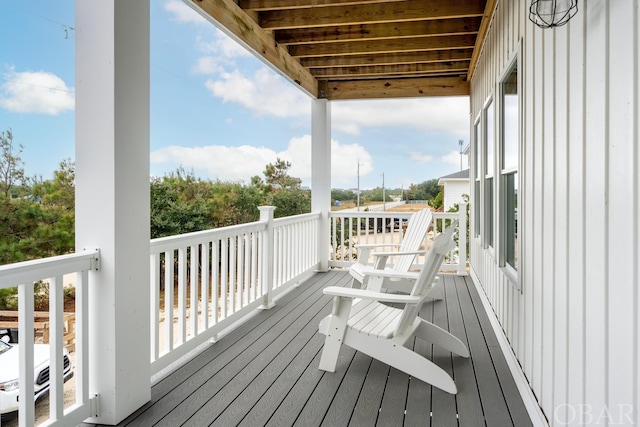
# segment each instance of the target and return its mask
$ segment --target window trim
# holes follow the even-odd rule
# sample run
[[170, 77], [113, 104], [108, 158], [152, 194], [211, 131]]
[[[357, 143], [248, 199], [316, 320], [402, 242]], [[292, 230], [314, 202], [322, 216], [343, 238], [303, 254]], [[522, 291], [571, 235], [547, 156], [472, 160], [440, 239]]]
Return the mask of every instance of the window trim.
[[[499, 101], [498, 128], [498, 145], [497, 156], [499, 180], [498, 220], [497, 218], [498, 232], [498, 257], [499, 267], [512, 284], [522, 293], [522, 244], [523, 240], [522, 235], [522, 198], [523, 179], [521, 171], [523, 162], [523, 130], [524, 108], [523, 83], [522, 52], [521, 46], [522, 41], [521, 39], [499, 77], [497, 91]], [[518, 163], [516, 167], [511, 166], [503, 168], [504, 145], [504, 88], [503, 83], [512, 72], [515, 67], [517, 71], [518, 111], [518, 155], [517, 153]], [[516, 234], [518, 238], [516, 251], [518, 255], [515, 267], [506, 262], [507, 234], [507, 223], [504, 219], [507, 215], [507, 187], [506, 182], [508, 175], [517, 174], [518, 202], [518, 208], [516, 216]]]
[[[474, 143], [472, 148], [474, 156], [473, 171], [474, 182], [473, 193], [473, 198], [474, 204], [473, 208], [474, 212], [473, 221], [473, 237], [476, 241], [481, 242], [483, 234], [483, 228], [482, 224], [483, 220], [482, 210], [483, 202], [483, 195], [482, 184], [483, 180], [482, 171], [478, 167], [479, 163], [481, 166], [483, 160], [482, 153], [483, 138], [482, 137], [482, 109], [477, 115], [473, 123], [473, 131]], [[476, 183], [479, 184], [476, 188]]]
[[[491, 256], [495, 258], [496, 242], [497, 244], [496, 231], [497, 212], [496, 207], [496, 167], [497, 163], [496, 154], [496, 134], [495, 130], [496, 124], [496, 101], [494, 93], [491, 93], [483, 105], [482, 112], [482, 151], [483, 155], [481, 176], [482, 212], [482, 246]], [[493, 134], [494, 138], [493, 143], [493, 170], [489, 172], [488, 163], [488, 116], [487, 112], [490, 105], [493, 105]], [[486, 188], [488, 179], [492, 180], [492, 191], [491, 206], [487, 206], [487, 193]], [[488, 231], [491, 227], [491, 245], [488, 240], [489, 235]], [[491, 215], [488, 214], [490, 208]]]

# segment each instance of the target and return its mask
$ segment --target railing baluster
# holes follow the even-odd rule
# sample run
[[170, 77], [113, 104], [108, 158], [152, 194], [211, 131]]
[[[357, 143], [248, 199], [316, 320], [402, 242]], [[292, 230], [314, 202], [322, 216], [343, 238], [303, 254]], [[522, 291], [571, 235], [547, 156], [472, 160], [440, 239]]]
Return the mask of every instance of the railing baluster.
[[237, 239], [237, 274], [238, 290], [239, 306], [240, 308], [245, 306], [244, 293], [244, 236], [240, 235]]
[[228, 286], [228, 262], [229, 240], [230, 239], [226, 238], [221, 240], [221, 282], [221, 286], [220, 295], [222, 303], [222, 309], [221, 318], [226, 318], [228, 315], [228, 299], [229, 295]]
[[178, 250], [178, 339], [180, 345], [186, 342], [186, 286], [187, 256], [185, 247], [180, 247]]
[[209, 302], [210, 295], [209, 292], [209, 262], [210, 242], [206, 241], [201, 244], [201, 255], [200, 278], [201, 311], [202, 325], [204, 332], [209, 328], [210, 313]]
[[[151, 302], [150, 319], [150, 327], [151, 335], [150, 340], [151, 360], [154, 361], [158, 359], [159, 353], [159, 330], [160, 288], [160, 255], [156, 253], [152, 253], [150, 256], [150, 298]], [[78, 290], [76, 288], [76, 299]]]
[[243, 259], [245, 260], [244, 271], [243, 288], [246, 301], [246, 304], [250, 303], [252, 300], [250, 296], [251, 276], [251, 246], [250, 248], [251, 237], [250, 233], [245, 233], [247, 234], [243, 234], [244, 254]]
[[198, 251], [199, 245], [192, 245], [190, 248], [190, 313], [191, 317], [190, 322], [190, 336], [196, 336], [198, 333], [198, 281], [198, 259], [199, 261]]
[[88, 311], [87, 313], [88, 301], [88, 273], [86, 270], [81, 272], [76, 273], [76, 288], [75, 303], [76, 323], [75, 327], [76, 333], [75, 347], [76, 353], [76, 370], [74, 375], [76, 383], [76, 401], [82, 404], [87, 404], [89, 401], [89, 377], [88, 373], [89, 361], [89, 342]]
[[63, 337], [63, 314], [64, 309], [63, 300], [63, 280], [61, 275], [50, 279], [49, 286], [50, 336], [49, 334], [50, 352], [50, 373], [49, 377], [50, 385], [50, 394], [49, 398], [50, 406], [50, 420], [58, 420], [62, 418], [63, 414], [63, 350], [64, 346]]
[[220, 260], [220, 240], [213, 240], [212, 243], [211, 254], [212, 252], [211, 259], [212, 270], [211, 277], [211, 285], [212, 299], [213, 323], [217, 324], [220, 319], [220, 285], [221, 287], [219, 270]]
[[173, 350], [174, 346], [173, 338], [174, 334], [173, 326], [174, 312], [173, 306], [174, 294], [174, 285], [175, 277], [174, 268], [175, 264], [174, 250], [165, 251], [165, 302], [165, 339], [164, 348], [165, 352], [169, 352]]
[[33, 329], [34, 331], [34, 295], [33, 282], [18, 285], [19, 319], [18, 318], [19, 326], [20, 357], [21, 361], [19, 369], [19, 410], [21, 415], [20, 426], [30, 426], [35, 425], [34, 404], [34, 356], [33, 352], [34, 342]]

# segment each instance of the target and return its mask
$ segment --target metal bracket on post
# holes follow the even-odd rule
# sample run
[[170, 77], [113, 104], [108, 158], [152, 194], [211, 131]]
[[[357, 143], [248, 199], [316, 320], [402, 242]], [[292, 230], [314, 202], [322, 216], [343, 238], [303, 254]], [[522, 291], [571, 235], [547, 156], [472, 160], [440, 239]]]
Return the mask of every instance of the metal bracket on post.
[[89, 400], [91, 417], [95, 417], [96, 418], [100, 416], [100, 415], [99, 394], [95, 393]]
[[89, 248], [83, 248], [83, 252], [84, 252], [88, 253], [93, 252], [93, 256], [91, 260], [91, 270], [94, 271], [100, 271], [100, 252], [99, 248], [96, 248], [93, 247]]

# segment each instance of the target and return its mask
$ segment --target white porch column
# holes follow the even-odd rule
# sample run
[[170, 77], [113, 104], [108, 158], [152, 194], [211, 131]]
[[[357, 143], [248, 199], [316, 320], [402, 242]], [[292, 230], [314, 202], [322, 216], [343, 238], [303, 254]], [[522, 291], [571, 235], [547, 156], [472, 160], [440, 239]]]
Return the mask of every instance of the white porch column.
[[318, 247], [320, 263], [319, 271], [328, 271], [330, 232], [329, 219], [328, 214], [331, 207], [331, 123], [330, 102], [325, 99], [314, 99], [312, 105], [312, 212], [322, 212], [322, 220], [319, 229], [319, 242]]
[[90, 353], [89, 392], [99, 394], [99, 415], [88, 421], [103, 424], [116, 424], [150, 399], [150, 336], [149, 241], [150, 237], [149, 200], [149, 29], [149, 0], [76, 0], [76, 250], [91, 246], [99, 247], [101, 252], [101, 271], [92, 273], [89, 297]]

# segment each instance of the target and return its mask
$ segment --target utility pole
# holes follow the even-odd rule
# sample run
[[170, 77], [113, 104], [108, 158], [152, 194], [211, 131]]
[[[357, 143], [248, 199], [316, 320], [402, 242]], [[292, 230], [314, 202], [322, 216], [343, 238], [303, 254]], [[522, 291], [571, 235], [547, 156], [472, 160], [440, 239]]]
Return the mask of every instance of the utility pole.
[[384, 174], [383, 172], [382, 175], [382, 190], [383, 206], [383, 210], [386, 210], [386, 204], [385, 191]]
[[358, 160], [357, 167], [357, 210], [359, 213], [360, 209], [360, 175], [359, 171], [360, 167], [360, 163]]
[[464, 142], [461, 138], [458, 142], [459, 146], [460, 156], [460, 170], [462, 170], [463, 166], [462, 155], [463, 157], [463, 144]]

